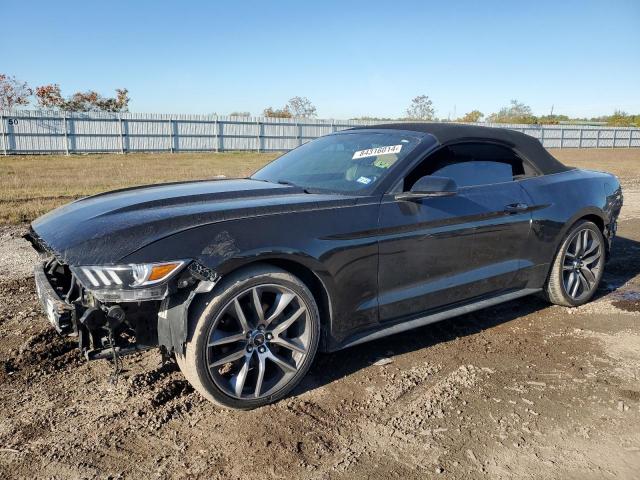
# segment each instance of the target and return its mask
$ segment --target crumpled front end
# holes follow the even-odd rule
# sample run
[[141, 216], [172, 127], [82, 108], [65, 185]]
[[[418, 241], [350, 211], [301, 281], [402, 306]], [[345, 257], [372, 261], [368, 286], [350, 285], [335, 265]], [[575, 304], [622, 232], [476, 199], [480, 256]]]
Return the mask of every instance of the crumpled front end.
[[[186, 328], [174, 326], [170, 323], [185, 320], [189, 304], [195, 294], [210, 290], [217, 279], [214, 273], [196, 262], [186, 261], [178, 273], [167, 280], [153, 284], [153, 289], [146, 288], [153, 296], [144, 298], [130, 292], [144, 292], [145, 288], [125, 290], [116, 288], [107, 289], [101, 282], [109, 282], [108, 287], [123, 287], [114, 280], [115, 274], [85, 268], [70, 266], [60, 259], [33, 230], [26, 237], [39, 253], [41, 258], [34, 270], [37, 294], [49, 321], [59, 334], [77, 338], [79, 347], [87, 359], [111, 358], [162, 345], [169, 351], [175, 348], [174, 344], [186, 340]], [[179, 319], [174, 319], [167, 311], [171, 306], [174, 312], [180, 312]], [[92, 284], [91, 277], [96, 284]]]

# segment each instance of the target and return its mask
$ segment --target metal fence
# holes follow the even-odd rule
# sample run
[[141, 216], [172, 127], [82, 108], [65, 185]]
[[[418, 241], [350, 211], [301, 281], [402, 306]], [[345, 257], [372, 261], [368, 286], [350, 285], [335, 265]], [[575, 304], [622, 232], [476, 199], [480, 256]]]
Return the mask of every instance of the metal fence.
[[[114, 113], [93, 112], [83, 113], [69, 113], [54, 111], [0, 111], [0, 150], [4, 155], [15, 154], [79, 153], [160, 151], [173, 152], [206, 151], [286, 151], [312, 139], [334, 132], [353, 127], [387, 122], [347, 120], [285, 119], [261, 117], [230, 117], [222, 116]], [[623, 148], [640, 147], [640, 129], [592, 126], [538, 125], [501, 125], [496, 126], [518, 130], [537, 138], [548, 148]]]

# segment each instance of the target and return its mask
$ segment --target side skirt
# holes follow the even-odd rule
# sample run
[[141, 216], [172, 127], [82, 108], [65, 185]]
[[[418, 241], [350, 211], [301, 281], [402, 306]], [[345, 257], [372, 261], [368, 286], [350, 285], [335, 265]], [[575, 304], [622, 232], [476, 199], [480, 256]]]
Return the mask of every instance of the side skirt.
[[541, 288], [526, 288], [468, 304], [403, 322], [397, 323], [388, 327], [384, 327], [376, 331], [362, 334], [358, 334], [351, 338], [339, 346], [336, 350], [339, 350], [409, 330], [450, 318], [468, 313], [526, 296], [539, 292]]

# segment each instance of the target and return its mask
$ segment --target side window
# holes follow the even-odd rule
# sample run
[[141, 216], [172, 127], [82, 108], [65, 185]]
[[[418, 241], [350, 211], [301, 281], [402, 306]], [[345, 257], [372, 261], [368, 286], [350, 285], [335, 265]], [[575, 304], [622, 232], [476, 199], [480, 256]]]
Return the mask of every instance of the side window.
[[451, 178], [456, 181], [457, 185], [460, 187], [508, 182], [513, 180], [512, 166], [506, 163], [494, 161], [484, 161], [467, 161], [456, 163], [450, 163], [432, 172], [431, 175]]
[[462, 143], [444, 147], [435, 152], [420, 163], [405, 179], [404, 190], [408, 191], [419, 178], [430, 175], [452, 178], [461, 187], [482, 185], [507, 182], [535, 174], [525, 162], [511, 149], [504, 146], [488, 143]]

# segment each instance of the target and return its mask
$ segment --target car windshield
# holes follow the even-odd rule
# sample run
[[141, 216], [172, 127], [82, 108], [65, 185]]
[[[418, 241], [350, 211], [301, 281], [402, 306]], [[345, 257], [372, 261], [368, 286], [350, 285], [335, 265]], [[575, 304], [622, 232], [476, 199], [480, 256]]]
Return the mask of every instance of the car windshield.
[[251, 178], [276, 183], [292, 184], [309, 190], [316, 189], [344, 193], [365, 193], [372, 190], [387, 174], [390, 169], [410, 153], [421, 140], [419, 134], [407, 135], [403, 132], [364, 132], [363, 131], [325, 136], [305, 144], [283, 155], [254, 174]]

